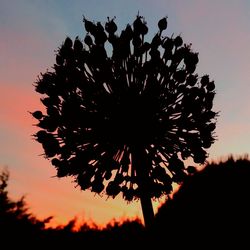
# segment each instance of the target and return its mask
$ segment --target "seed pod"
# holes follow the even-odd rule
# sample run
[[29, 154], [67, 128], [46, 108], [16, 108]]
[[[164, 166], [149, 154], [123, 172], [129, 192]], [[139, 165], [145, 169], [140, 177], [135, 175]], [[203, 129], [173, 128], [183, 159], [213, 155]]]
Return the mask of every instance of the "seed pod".
[[143, 22], [142, 26], [141, 27], [141, 33], [142, 35], [146, 35], [148, 32], [148, 28], [146, 24], [146, 22]]
[[104, 176], [105, 179], [108, 180], [112, 177], [112, 172], [110, 171], [106, 171], [105, 175]]
[[35, 135], [36, 139], [39, 143], [43, 143], [46, 139], [48, 135], [48, 134], [45, 130], [42, 130], [38, 131]]
[[183, 43], [183, 41], [181, 37], [182, 36], [178, 36], [174, 39], [174, 43], [176, 47], [180, 47]]
[[71, 39], [72, 38], [67, 37], [64, 42], [65, 49], [66, 48], [72, 48], [73, 43]]
[[114, 18], [110, 21], [108, 16], [108, 22], [106, 22], [105, 26], [105, 30], [110, 34], [114, 34], [117, 30], [117, 26], [114, 21]]
[[128, 24], [126, 27], [125, 31], [125, 35], [127, 39], [126, 40], [128, 41], [132, 39], [133, 35], [133, 31], [131, 27], [132, 26]]
[[198, 163], [202, 164], [204, 163], [207, 157], [206, 151], [202, 149], [200, 149], [195, 152], [194, 153], [193, 159], [195, 163], [200, 164]]
[[58, 109], [54, 106], [49, 106], [46, 111], [48, 116], [52, 117], [54, 119], [59, 118], [60, 114], [59, 116], [59, 112]]
[[215, 130], [216, 126], [216, 124], [215, 123], [211, 123], [207, 125], [207, 128], [210, 132]]
[[39, 120], [43, 118], [43, 115], [41, 111], [36, 111], [32, 113], [31, 113], [33, 117]]
[[133, 188], [129, 188], [128, 190], [128, 188], [123, 191], [123, 196], [125, 200], [129, 201], [129, 202], [133, 200], [134, 195], [134, 191]]
[[93, 45], [93, 41], [90, 35], [86, 35], [84, 39], [84, 41], [89, 47]]
[[59, 167], [61, 163], [61, 161], [59, 159], [55, 158], [54, 158], [51, 160], [51, 164], [56, 167]]
[[187, 172], [190, 174], [193, 174], [197, 172], [197, 171], [196, 167], [192, 166], [188, 166], [187, 168]]
[[171, 50], [171, 52], [174, 46], [174, 40], [170, 38], [164, 38], [162, 43], [162, 47], [166, 50]]
[[90, 180], [91, 178], [92, 177], [86, 174], [79, 174], [77, 178], [77, 182], [83, 191], [84, 190], [85, 190], [91, 187], [91, 182]]
[[116, 182], [112, 181], [110, 182], [109, 183], [107, 187], [106, 186], [106, 191], [107, 195], [109, 195], [114, 197], [118, 195], [120, 191], [121, 190], [119, 186]]
[[77, 37], [74, 42], [74, 51], [77, 53], [81, 52], [83, 48], [83, 44], [82, 43], [79, 39], [78, 37]]
[[58, 152], [60, 148], [60, 146], [58, 140], [52, 135], [54, 134], [47, 134], [47, 135], [44, 140], [43, 139], [42, 145], [46, 152], [47, 153], [48, 153], [53, 156], [48, 156], [51, 157], [52, 157]]
[[142, 17], [138, 15], [137, 16], [134, 22], [133, 21], [133, 26], [135, 34], [138, 35], [142, 34], [143, 28], [142, 30], [143, 23], [141, 19]]
[[66, 177], [68, 175], [68, 171], [66, 166], [65, 165], [61, 165], [61, 166], [57, 168], [57, 177], [60, 178]]
[[[117, 173], [114, 180], [116, 184], [121, 184], [124, 180], [124, 176], [122, 174], [118, 173]], [[125, 172], [124, 170], [123, 172]]]
[[104, 188], [104, 184], [100, 181], [99, 180], [95, 180], [94, 182], [93, 180], [92, 187], [91, 191], [93, 192], [100, 193], [102, 192]]
[[98, 45], [102, 45], [106, 42], [107, 38], [107, 36], [101, 23], [99, 21], [96, 26], [96, 30], [95, 34], [93, 34], [95, 38], [95, 44]]
[[206, 87], [209, 92], [212, 92], [215, 88], [215, 86], [214, 81], [210, 81]]
[[206, 149], [210, 148], [213, 142], [213, 140], [207, 139], [203, 139], [202, 142], [202, 147]]
[[165, 17], [161, 19], [158, 21], [158, 26], [160, 30], [160, 32], [161, 32], [167, 28], [167, 17]]
[[200, 82], [202, 86], [207, 86], [209, 83], [209, 76], [208, 75], [204, 75], [203, 77], [202, 75]]
[[56, 63], [61, 66], [63, 65], [64, 61], [63, 57], [61, 55], [57, 54], [56, 57]]
[[48, 116], [46, 116], [42, 119], [41, 119], [37, 125], [40, 128], [45, 129], [49, 132], [53, 132], [57, 129], [58, 125], [58, 121], [55, 120], [55, 119]]
[[198, 53], [190, 52], [185, 54], [184, 62], [187, 66], [189, 64], [193, 64], [195, 65], [199, 62]]
[[95, 29], [96, 28], [94, 23], [90, 21], [85, 18], [83, 20], [85, 27], [85, 29], [86, 31], [91, 33], [92, 35], [94, 33]]
[[189, 74], [186, 80], [186, 84], [190, 86], [194, 86], [197, 82], [197, 75], [190, 74], [190, 76]]
[[189, 73], [194, 73], [196, 69], [196, 65], [192, 63], [190, 63], [186, 65], [186, 71]]

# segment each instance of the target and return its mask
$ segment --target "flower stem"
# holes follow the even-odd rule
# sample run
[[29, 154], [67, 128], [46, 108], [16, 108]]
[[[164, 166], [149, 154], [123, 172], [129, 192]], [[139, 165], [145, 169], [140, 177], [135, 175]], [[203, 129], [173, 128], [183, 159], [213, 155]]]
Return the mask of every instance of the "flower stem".
[[154, 219], [154, 213], [151, 199], [150, 190], [149, 175], [150, 163], [148, 160], [148, 156], [144, 148], [140, 147], [133, 147], [132, 154], [132, 164], [136, 171], [136, 178], [138, 178], [138, 185], [142, 210], [144, 220], [144, 224], [147, 230], [152, 224]]
[[147, 195], [141, 195], [140, 199], [141, 203], [142, 211], [143, 212], [144, 224], [146, 228], [146, 229], [150, 228], [153, 222], [154, 218], [154, 213], [152, 203], [150, 196], [146, 194]]

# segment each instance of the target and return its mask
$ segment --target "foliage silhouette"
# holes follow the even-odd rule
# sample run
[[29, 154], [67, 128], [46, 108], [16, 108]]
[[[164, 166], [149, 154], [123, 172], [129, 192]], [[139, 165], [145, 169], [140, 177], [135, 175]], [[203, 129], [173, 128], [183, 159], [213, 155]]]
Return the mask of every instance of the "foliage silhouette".
[[[35, 90], [42, 95], [41, 101], [46, 109], [46, 114], [39, 110], [31, 113], [38, 121], [37, 127], [41, 129], [33, 136], [42, 145], [46, 156], [57, 170], [57, 177], [72, 176], [79, 187], [83, 190], [89, 189], [94, 192], [100, 194], [104, 193], [114, 198], [120, 193], [127, 202], [140, 198], [146, 227], [151, 224], [154, 216], [151, 199], [171, 194], [173, 182], [180, 183], [194, 167], [186, 167], [184, 161], [190, 157], [198, 164], [204, 163], [207, 157], [206, 149], [215, 141], [214, 132], [217, 113], [212, 111], [215, 92], [214, 81], [210, 80], [208, 75], [199, 76], [195, 72], [198, 61], [198, 53], [193, 52], [190, 44], [184, 44], [180, 35], [168, 37], [162, 34], [167, 27], [167, 17], [160, 19], [158, 23], [158, 31], [150, 42], [143, 41], [149, 29], [144, 18], [138, 14], [132, 25], [128, 25], [118, 34], [115, 19], [108, 19], [104, 26], [99, 22], [95, 23], [88, 20], [84, 17], [83, 22], [87, 33], [83, 43], [78, 36], [73, 42], [68, 36], [56, 52], [56, 63], [53, 71], [48, 71], [40, 76], [35, 85]], [[108, 43], [112, 45], [112, 52], [107, 47]]]
[[9, 173], [7, 169], [1, 171], [0, 176], [0, 226], [1, 244], [10, 246], [13, 244], [16, 248], [17, 241], [18, 239], [19, 244], [26, 243], [32, 240], [32, 239], [38, 241], [43, 238], [40, 232], [45, 229], [46, 225], [51, 219], [53, 217], [49, 217], [43, 220], [38, 219], [27, 210], [29, 210], [25, 201], [25, 197], [21, 197], [19, 200], [15, 201], [9, 198], [8, 187]]
[[54, 247], [60, 247], [73, 246], [77, 247], [80, 244], [93, 244], [90, 246], [99, 246], [99, 244], [107, 244], [113, 242], [131, 243], [131, 239], [140, 242], [143, 238], [143, 226], [139, 219], [130, 220], [126, 220], [122, 222], [114, 221], [110, 222], [103, 228], [101, 228], [96, 225], [91, 225], [86, 222], [81, 223], [79, 227], [76, 230], [76, 219], [72, 219], [65, 225], [54, 227], [49, 227], [48, 224], [53, 217], [49, 217], [42, 220], [36, 218], [32, 213], [28, 212], [29, 209], [23, 197], [16, 201], [12, 200], [9, 196], [8, 187], [9, 173], [6, 169], [0, 172], [0, 227], [1, 243], [5, 248], [16, 249], [17, 247], [21, 249], [34, 249], [35, 246], [51, 248]]
[[230, 158], [224, 162], [207, 164], [202, 170], [190, 175], [183, 181], [178, 190], [174, 193], [173, 197], [168, 199], [159, 209], [155, 217], [154, 224], [147, 232], [139, 220], [129, 220], [122, 222], [115, 221], [111, 222], [103, 228], [83, 222], [78, 229], [75, 229], [76, 219], [70, 221], [65, 225], [54, 228], [45, 226], [51, 217], [44, 220], [39, 220], [33, 215], [27, 212], [27, 205], [24, 205], [23, 197], [19, 201], [14, 201], [9, 198], [7, 189], [8, 185], [8, 173], [3, 171], [0, 175], [0, 225], [1, 245], [11, 249], [17, 246], [22, 249], [34, 249], [34, 246], [53, 248], [60, 248], [85, 246], [109, 248], [117, 249], [117, 247], [134, 247], [138, 244], [146, 246], [150, 243], [173, 248], [178, 249], [182, 247], [186, 249], [197, 247], [203, 249], [211, 246], [212, 249], [222, 248], [249, 249], [249, 233], [248, 228], [250, 221], [250, 186], [249, 182], [250, 174], [250, 162], [248, 158], [242, 158], [236, 159]]
[[156, 215], [154, 225], [152, 231], [155, 237], [161, 240], [164, 235], [168, 235], [172, 242], [171, 243], [177, 248], [183, 246], [188, 247], [200, 245], [200, 248], [204, 248], [202, 244], [208, 246], [209, 244], [216, 249], [220, 247], [235, 247], [235, 249], [242, 249], [249, 248], [250, 202], [250, 161], [245, 157], [237, 159], [229, 157], [227, 161], [217, 163], [213, 162], [205, 166], [203, 170], [199, 171], [185, 179], [179, 190], [160, 207]]

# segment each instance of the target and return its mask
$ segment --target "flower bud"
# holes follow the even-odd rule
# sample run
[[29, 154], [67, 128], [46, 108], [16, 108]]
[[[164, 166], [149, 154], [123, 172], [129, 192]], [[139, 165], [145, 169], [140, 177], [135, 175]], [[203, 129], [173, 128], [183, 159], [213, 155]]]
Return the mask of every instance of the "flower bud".
[[73, 44], [72, 40], [70, 39], [72, 38], [67, 37], [64, 42], [64, 46], [67, 48], [71, 48]]
[[163, 17], [165, 18], [160, 19], [158, 23], [158, 26], [160, 30], [161, 31], [165, 30], [167, 27], [167, 17]]

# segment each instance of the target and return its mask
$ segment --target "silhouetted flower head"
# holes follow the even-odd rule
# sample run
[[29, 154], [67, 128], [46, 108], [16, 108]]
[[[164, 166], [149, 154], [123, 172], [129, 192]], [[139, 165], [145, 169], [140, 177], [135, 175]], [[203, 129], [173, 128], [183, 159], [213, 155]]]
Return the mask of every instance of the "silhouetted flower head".
[[[35, 135], [36, 140], [42, 144], [46, 158], [50, 159], [52, 164], [57, 170], [57, 177], [73, 176], [82, 190], [88, 189], [97, 193], [105, 193], [109, 196], [115, 197], [121, 192], [126, 200], [130, 201], [140, 197], [138, 189], [138, 169], [133, 162], [135, 155], [136, 149], [140, 149], [150, 166], [147, 170], [148, 180], [147, 186], [151, 197], [159, 197], [172, 191], [172, 183], [182, 181], [189, 171], [193, 171], [192, 167], [186, 168], [183, 162], [191, 156], [196, 164], [204, 163], [207, 157], [206, 151], [215, 140], [213, 133], [215, 126], [217, 113], [212, 111], [215, 88], [214, 82], [206, 75], [199, 77], [195, 72], [198, 61], [198, 53], [193, 52], [190, 44], [184, 44], [181, 36], [164, 36], [163, 32], [167, 27], [167, 18], [162, 18], [158, 23], [158, 31], [149, 43], [143, 40], [149, 29], [144, 18], [138, 15], [132, 25], [128, 25], [118, 34], [115, 19], [108, 19], [104, 26], [99, 22], [95, 23], [84, 18], [83, 22], [87, 33], [82, 42], [77, 36], [73, 42], [68, 36], [56, 53], [56, 63], [52, 72], [46, 72], [39, 77], [35, 85], [35, 90], [42, 95], [41, 101], [46, 108], [46, 114], [36, 110], [33, 115], [38, 121], [37, 125], [40, 129]], [[143, 165], [139, 171], [143, 171]]]

